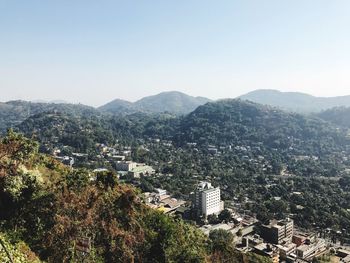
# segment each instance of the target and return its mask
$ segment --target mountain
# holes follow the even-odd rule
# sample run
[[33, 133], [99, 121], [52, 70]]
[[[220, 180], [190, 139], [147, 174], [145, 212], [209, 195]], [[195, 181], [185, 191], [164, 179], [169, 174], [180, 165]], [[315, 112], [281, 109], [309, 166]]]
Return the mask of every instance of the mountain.
[[[200, 148], [217, 147], [231, 148], [242, 147], [248, 152], [250, 157], [262, 155], [277, 167], [287, 166], [289, 170], [296, 174], [306, 176], [321, 174], [327, 176], [338, 174], [344, 169], [344, 165], [336, 153], [350, 152], [350, 140], [346, 129], [337, 128], [330, 123], [313, 116], [306, 116], [299, 114], [286, 112], [275, 108], [246, 101], [229, 99], [206, 104], [199, 107], [180, 121], [179, 129], [176, 133], [174, 140], [177, 145], [184, 146], [188, 143], [196, 143]], [[301, 159], [316, 159], [316, 164], [310, 161], [300, 165], [296, 160]], [[308, 170], [300, 170], [301, 166], [309, 167]], [[278, 167], [277, 174], [281, 171]], [[244, 158], [240, 161], [244, 162]]]
[[203, 97], [196, 97], [190, 96], [180, 92], [174, 91], [169, 92], [163, 92], [159, 94], [143, 98], [133, 103], [122, 100], [117, 99], [110, 102], [98, 108], [101, 110], [113, 113], [133, 113], [138, 111], [143, 112], [158, 113], [167, 112], [175, 114], [186, 114], [194, 110], [199, 106], [205, 104], [211, 100]]
[[306, 113], [318, 112], [335, 107], [344, 106], [350, 106], [350, 96], [328, 97], [317, 97], [302, 93], [296, 92], [282, 92], [275, 90], [262, 89], [251, 92], [241, 96], [239, 98], [243, 100], [247, 100], [266, 105], [274, 106], [282, 109], [295, 112]]
[[231, 144], [235, 145], [239, 144], [259, 144], [270, 147], [283, 147], [286, 151], [291, 145], [296, 151], [296, 147], [305, 148], [308, 142], [321, 141], [328, 139], [323, 143], [341, 143], [337, 129], [327, 122], [315, 117], [282, 111], [272, 107], [259, 104], [252, 102], [233, 99], [227, 99], [220, 101], [209, 103], [199, 107], [181, 120], [180, 129], [177, 134], [181, 134], [180, 138], [180, 142], [186, 143], [191, 141], [202, 144], [226, 145]]
[[350, 128], [350, 107], [336, 107], [321, 112], [317, 114], [317, 116], [324, 120], [339, 126]]
[[46, 103], [36, 103], [25, 101], [18, 100], [16, 101], [10, 101], [4, 103], [0, 102], [0, 133], [11, 127], [14, 127], [18, 125], [29, 117], [39, 113], [48, 112], [57, 112], [66, 113], [70, 115], [77, 116], [88, 116], [92, 114], [100, 114], [100, 112], [92, 107], [87, 106], [80, 104], [68, 104]]
[[[302, 171], [296, 172], [301, 175], [309, 175], [317, 173], [329, 176], [331, 167], [338, 175], [344, 167], [333, 154], [336, 153], [347, 152], [350, 148], [350, 141], [346, 129], [340, 128], [316, 115], [305, 116], [300, 114], [283, 111], [270, 106], [266, 106], [252, 102], [232, 99], [228, 99], [215, 102], [206, 103], [185, 116], [179, 116], [168, 114], [153, 114], [139, 112], [134, 114], [124, 116], [118, 115], [100, 115], [74, 116], [66, 114], [45, 112], [34, 115], [22, 122], [17, 128], [28, 136], [35, 135], [37, 139], [47, 147], [45, 152], [49, 152], [55, 145], [61, 147], [65, 145], [71, 147], [72, 151], [87, 152], [94, 152], [96, 143], [113, 144], [116, 140], [130, 144], [138, 140], [159, 139], [171, 141], [177, 146], [184, 147], [188, 143], [196, 143], [202, 149], [207, 149], [209, 145], [226, 148], [239, 146], [248, 147], [256, 158], [260, 155], [264, 155], [267, 160], [280, 163], [276, 167], [287, 164], [291, 167], [300, 156], [315, 156], [319, 158], [317, 166], [319, 170], [306, 173]], [[311, 163], [304, 165], [317, 167]]]
[[180, 92], [173, 91], [171, 92], [164, 92], [153, 96], [149, 96], [141, 99], [135, 102], [136, 107], [143, 110], [153, 112], [167, 112], [179, 114], [185, 114], [190, 112], [200, 106], [212, 100], [202, 97], [196, 97], [190, 96]]
[[98, 108], [102, 111], [105, 112], [106, 112], [122, 114], [127, 114], [131, 113], [136, 112], [138, 111], [134, 105], [134, 104], [128, 101], [119, 99], [116, 99]]

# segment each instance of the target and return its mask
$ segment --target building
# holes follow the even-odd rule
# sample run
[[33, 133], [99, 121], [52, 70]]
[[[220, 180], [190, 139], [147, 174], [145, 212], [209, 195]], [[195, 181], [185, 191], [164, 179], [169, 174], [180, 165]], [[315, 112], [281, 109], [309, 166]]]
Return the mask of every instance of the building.
[[278, 221], [276, 220], [272, 220], [269, 225], [263, 225], [262, 228], [262, 236], [264, 240], [270, 243], [277, 244], [282, 244], [291, 242], [292, 240], [294, 229], [294, 221], [288, 218], [283, 220]]
[[338, 257], [341, 263], [349, 263], [350, 261], [350, 251], [343, 249], [338, 249], [337, 252], [336, 256]]
[[258, 235], [257, 234], [250, 236], [246, 236], [242, 238], [242, 245], [243, 245], [245, 249], [250, 249], [248, 248], [254, 247], [260, 244], [264, 243], [264, 240]]
[[210, 232], [214, 230], [224, 230], [230, 232], [234, 229], [235, 226], [231, 224], [221, 223], [220, 224], [212, 225], [205, 225], [199, 228], [205, 235], [209, 236]]
[[322, 252], [326, 250], [326, 243], [324, 239], [318, 239], [313, 242], [314, 243], [308, 244], [304, 244], [300, 246], [296, 249], [296, 254], [299, 258], [304, 259], [311, 259]]
[[166, 214], [175, 213], [178, 208], [182, 206], [186, 203], [185, 201], [176, 199], [171, 197], [171, 196], [166, 194], [166, 191], [161, 189], [157, 189], [156, 192], [150, 193], [144, 193], [144, 196], [146, 205], [154, 209], [156, 209], [165, 213]]
[[163, 189], [157, 188], [155, 189], [154, 189], [156, 193], [160, 194], [158, 195], [160, 196], [167, 195], [167, 191]]
[[194, 193], [193, 200], [193, 207], [195, 210], [198, 216], [202, 216], [206, 217], [209, 215], [213, 214], [217, 214], [221, 212], [223, 208], [222, 206], [220, 194], [220, 189], [219, 187], [215, 188], [208, 182], [200, 182], [197, 187]]
[[151, 175], [155, 173], [155, 171], [151, 166], [143, 165], [138, 165], [132, 169], [128, 172], [129, 177], [134, 178], [140, 178], [142, 176], [147, 176]]
[[119, 161], [117, 162], [116, 163], [116, 170], [119, 171], [124, 171], [128, 172], [134, 169], [135, 167], [136, 169], [137, 163], [129, 161]]
[[288, 257], [289, 256], [295, 252], [296, 248], [296, 244], [292, 243], [287, 243], [283, 245], [276, 245], [276, 246], [279, 250], [280, 259], [286, 260]]

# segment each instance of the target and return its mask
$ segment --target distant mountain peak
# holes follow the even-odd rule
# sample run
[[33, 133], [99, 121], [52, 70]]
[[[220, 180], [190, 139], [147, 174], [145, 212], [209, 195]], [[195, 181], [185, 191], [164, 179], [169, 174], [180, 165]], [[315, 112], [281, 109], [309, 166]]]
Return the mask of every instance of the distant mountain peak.
[[299, 92], [284, 92], [276, 90], [268, 89], [260, 89], [248, 93], [239, 97], [239, 98], [243, 100], [247, 100], [266, 105], [274, 106], [285, 110], [303, 113], [307, 113], [318, 112], [335, 107], [344, 106], [350, 106], [350, 96], [326, 97], [317, 97], [307, 94]]
[[147, 112], [156, 113], [167, 112], [177, 114], [185, 114], [190, 112], [200, 106], [212, 100], [202, 97], [194, 97], [178, 91], [166, 91], [158, 94], [145, 97], [133, 103], [125, 101], [118, 99], [112, 101], [104, 105], [99, 108], [100, 110], [115, 113], [142, 112]]

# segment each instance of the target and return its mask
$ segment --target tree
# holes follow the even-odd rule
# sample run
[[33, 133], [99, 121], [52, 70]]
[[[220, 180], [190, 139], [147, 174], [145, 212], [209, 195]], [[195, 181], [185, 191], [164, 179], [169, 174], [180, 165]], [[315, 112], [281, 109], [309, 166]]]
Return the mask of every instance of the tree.
[[103, 186], [104, 188], [108, 188], [108, 187], [112, 188], [117, 184], [118, 180], [117, 175], [111, 171], [104, 171], [102, 172], [96, 172], [96, 183], [99, 185]]
[[212, 215], [208, 215], [207, 219], [210, 224], [215, 224], [219, 223], [218, 216], [215, 214], [210, 214]]
[[231, 213], [228, 209], [223, 209], [225, 210], [221, 211], [218, 217], [219, 220], [221, 221], [230, 222], [232, 218], [232, 214]]
[[[215, 230], [214, 230], [209, 233], [209, 237], [211, 248], [211, 252], [215, 258], [216, 260], [220, 260], [220, 262], [225, 262], [230, 259], [235, 258], [236, 256], [234, 245], [234, 237], [232, 233], [228, 231], [221, 229], [217, 229]], [[227, 262], [231, 262], [233, 261], [229, 261]]]
[[89, 173], [86, 169], [80, 168], [81, 169], [76, 169], [71, 171], [70, 173], [66, 175], [66, 183], [68, 188], [73, 189], [80, 190], [84, 188], [88, 185], [89, 181]]

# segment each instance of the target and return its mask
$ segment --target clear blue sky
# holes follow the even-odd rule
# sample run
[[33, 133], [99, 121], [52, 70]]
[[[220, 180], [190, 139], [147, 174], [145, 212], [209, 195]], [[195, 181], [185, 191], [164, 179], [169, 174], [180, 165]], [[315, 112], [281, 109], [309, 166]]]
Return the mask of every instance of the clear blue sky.
[[0, 101], [15, 99], [61, 99], [93, 105], [100, 105], [115, 98], [131, 100], [168, 90], [177, 90], [193, 95], [207, 96], [213, 99], [238, 96], [251, 90], [265, 88], [289, 91], [299, 91], [321, 96], [350, 95], [350, 0], [229, 0], [225, 1], [199, 0], [121, 0], [59, 0], [55, 1], [35, 0], [0, 0]]

